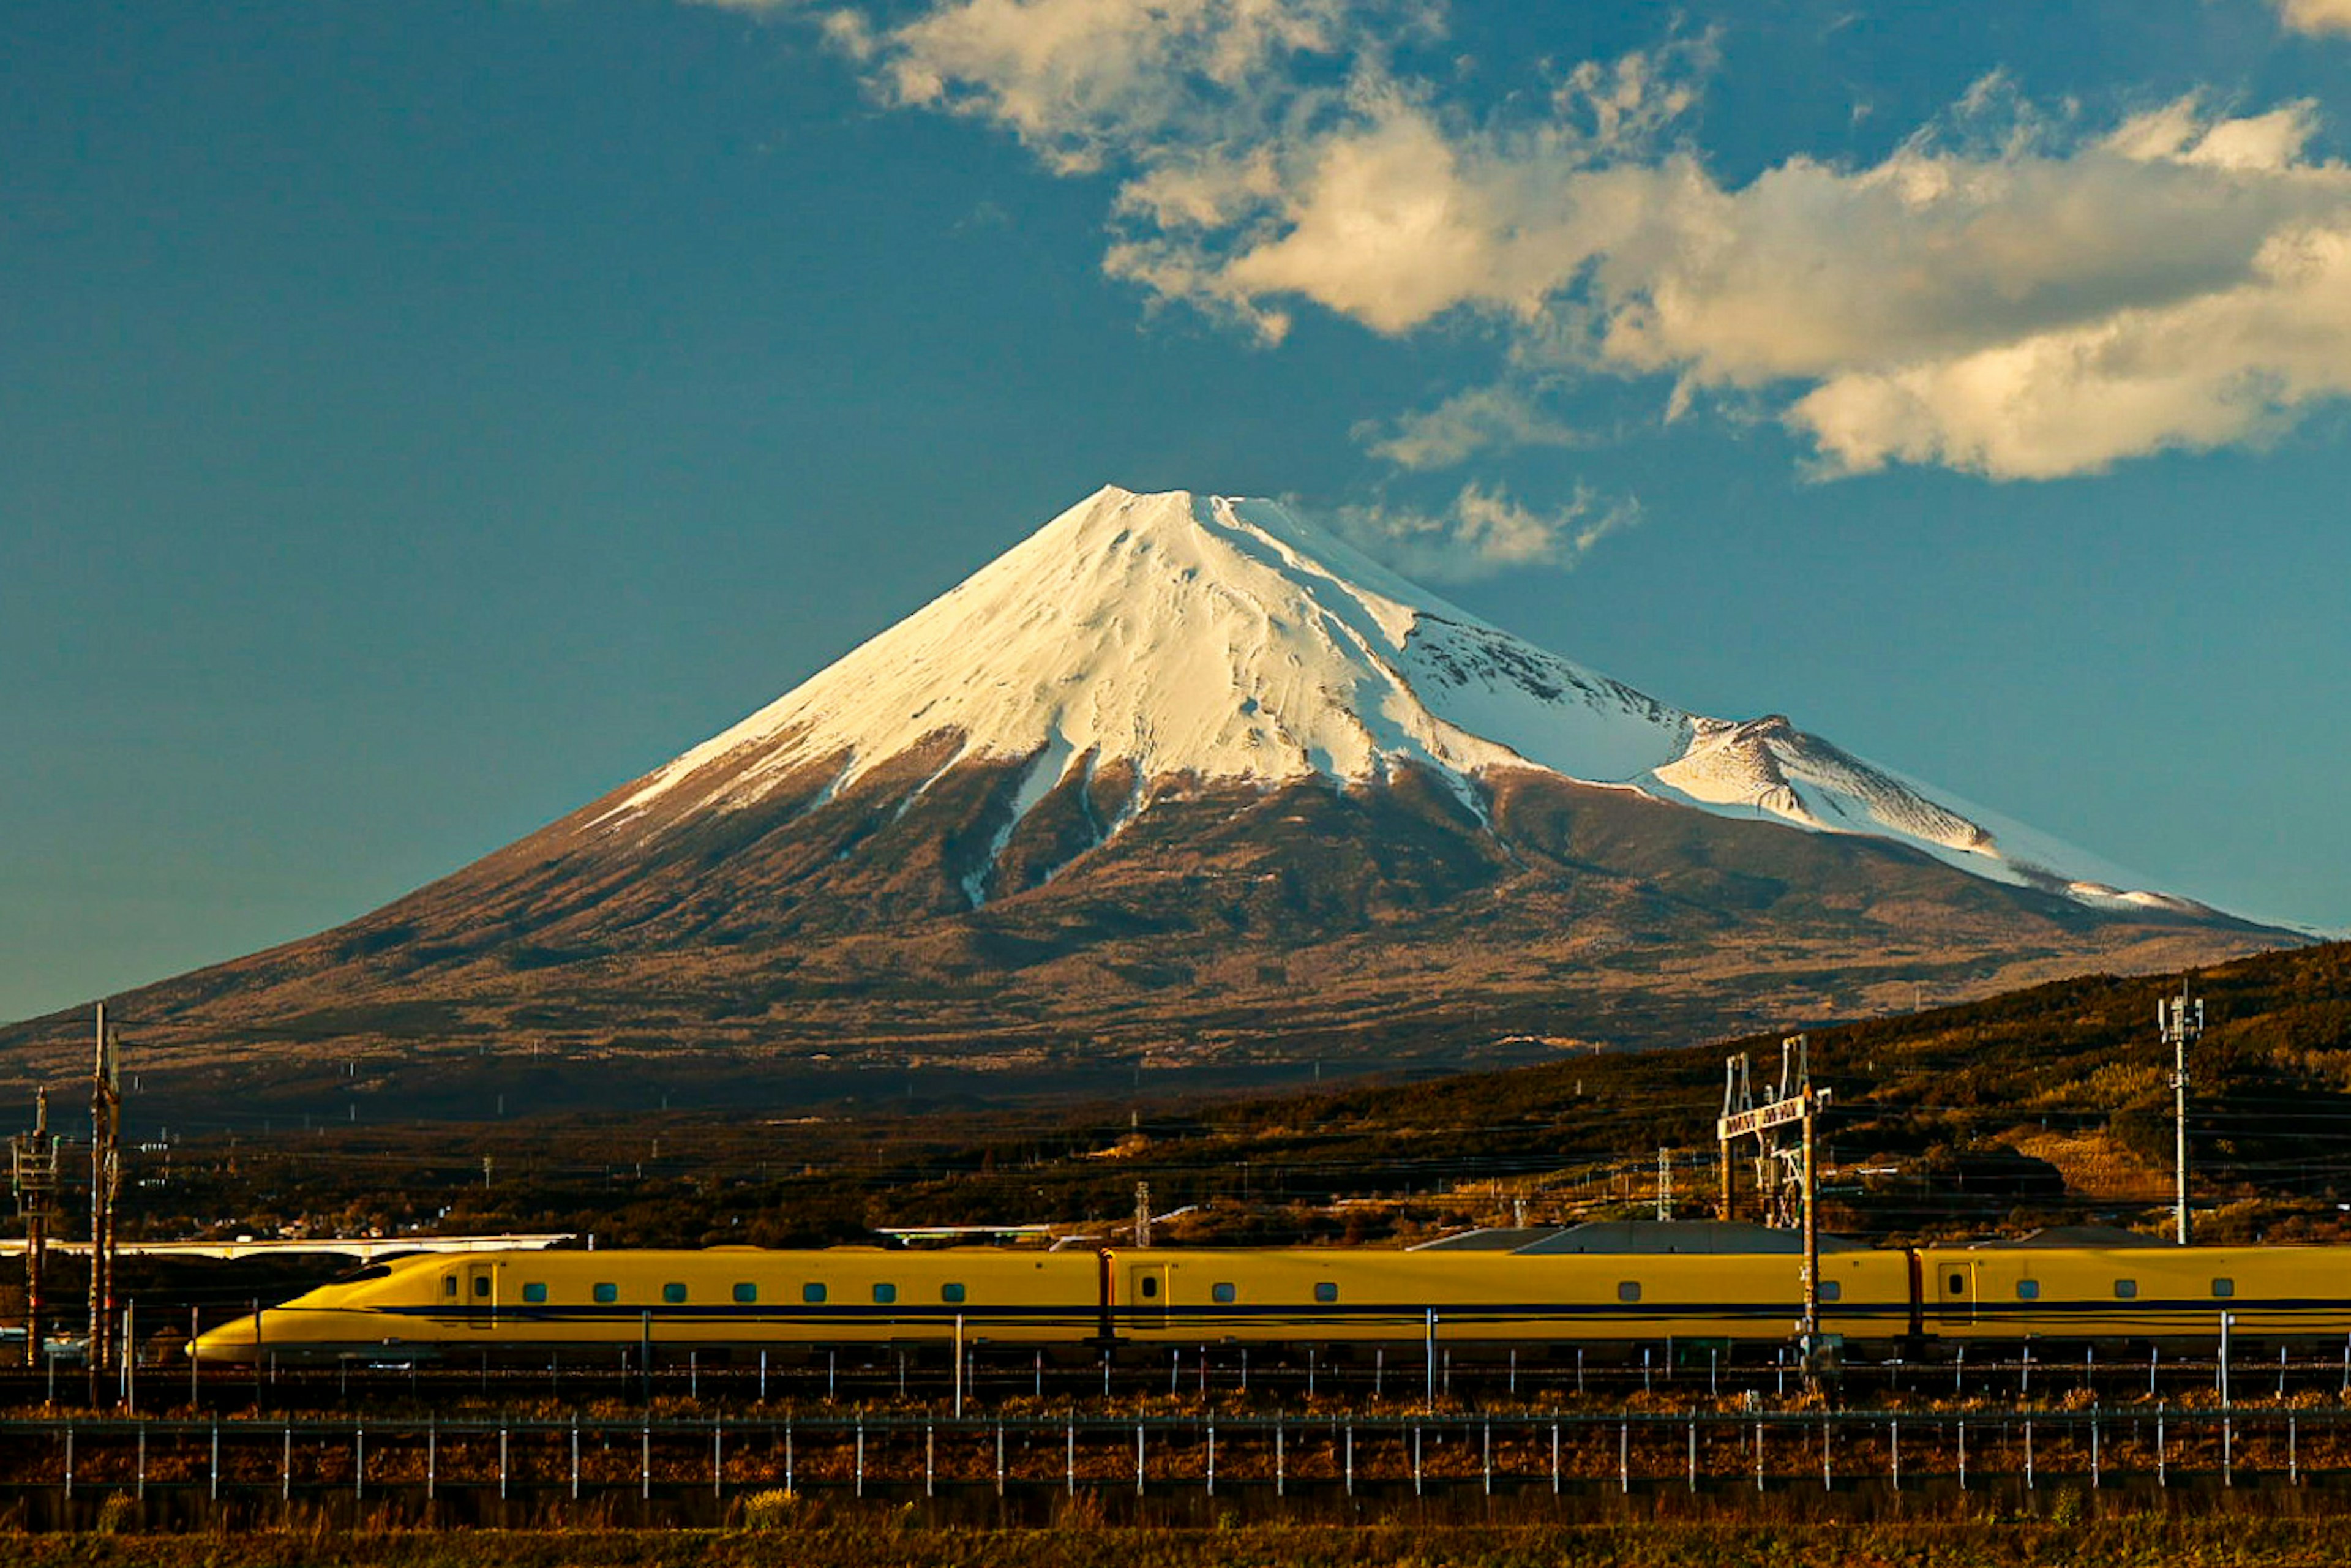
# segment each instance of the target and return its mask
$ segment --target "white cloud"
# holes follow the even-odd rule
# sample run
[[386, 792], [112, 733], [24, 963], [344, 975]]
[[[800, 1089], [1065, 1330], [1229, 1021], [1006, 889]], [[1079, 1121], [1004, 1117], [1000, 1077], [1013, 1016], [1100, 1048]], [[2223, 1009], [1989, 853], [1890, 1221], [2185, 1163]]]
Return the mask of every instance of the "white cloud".
[[1439, 513], [1384, 505], [1351, 505], [1316, 515], [1370, 553], [1410, 576], [1431, 580], [1470, 580], [1531, 565], [1571, 570], [1604, 538], [1639, 521], [1639, 507], [1630, 500], [1606, 502], [1581, 486], [1568, 507], [1545, 514], [1520, 506], [1503, 492], [1473, 483], [1464, 486], [1448, 507]]
[[2282, 0], [2281, 14], [2285, 26], [2290, 29], [2315, 35], [2329, 32], [2351, 34], [2351, 0]]
[[[1926, 462], [2009, 478], [2088, 472], [2148, 452], [2260, 440], [2311, 402], [2346, 393], [2338, 251], [2351, 229], [2351, 168], [2310, 155], [2318, 116], [2309, 101], [2232, 116], [2187, 96], [2098, 131], [2034, 109], [1996, 73], [1877, 163], [1855, 168], [1792, 155], [1731, 186], [1678, 136], [1713, 59], [1705, 37], [1558, 73], [1547, 99], [1472, 115], [1395, 71], [1398, 46], [1426, 8], [1323, 0], [946, 0], [894, 30], [865, 36], [885, 92], [1002, 124], [1061, 171], [1105, 170], [1119, 180], [1105, 269], [1164, 301], [1192, 304], [1278, 342], [1309, 307], [1400, 337], [1458, 317], [1499, 327], [1518, 375], [1668, 377], [1670, 416], [1715, 392], [1778, 407], [1832, 473]], [[1403, 466], [1434, 466], [1550, 431], [1465, 397], [1401, 423], [1376, 450]], [[2295, 0], [2290, 22], [2351, 12], [2351, 0]]]
[[1210, 127], [1232, 131], [1280, 90], [1271, 86], [1295, 56], [1332, 54], [1354, 26], [1347, 0], [951, 0], [881, 36], [883, 85], [896, 101], [987, 119], [1008, 128], [1050, 166], [1066, 173], [1093, 169], [1113, 153], [1127, 155], [1181, 123], [1195, 136]]
[[1507, 383], [1468, 389], [1447, 398], [1433, 408], [1404, 414], [1388, 425], [1367, 422], [1353, 433], [1373, 455], [1404, 469], [1423, 470], [1454, 467], [1481, 452], [1532, 445], [1573, 445], [1583, 440], [1582, 433], [1543, 413], [1531, 392]]
[[1793, 405], [1790, 419], [1814, 437], [1825, 459], [1843, 471], [1865, 470], [1894, 461], [1935, 463], [2005, 478], [2040, 478], [2096, 471], [2119, 460], [2165, 447], [2208, 448], [2258, 439], [2279, 429], [2296, 408], [2321, 398], [2351, 395], [2351, 224], [2282, 231], [2263, 246], [2245, 282], [2154, 308], [2126, 310], [1959, 355], [1888, 371], [1862, 371], [1833, 376]]

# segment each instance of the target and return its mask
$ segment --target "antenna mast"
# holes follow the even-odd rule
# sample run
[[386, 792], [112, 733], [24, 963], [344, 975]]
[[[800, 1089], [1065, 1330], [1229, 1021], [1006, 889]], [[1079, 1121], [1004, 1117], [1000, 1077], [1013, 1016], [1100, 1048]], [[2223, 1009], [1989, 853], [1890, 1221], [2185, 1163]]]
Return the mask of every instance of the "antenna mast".
[[2175, 1048], [2175, 1067], [2169, 1081], [2175, 1092], [2176, 1171], [2176, 1243], [2188, 1246], [2190, 1237], [2187, 1114], [2187, 1092], [2190, 1081], [2187, 1062], [2187, 1046], [2201, 1036], [2204, 1021], [2202, 999], [2189, 997], [2189, 977], [2184, 977], [2179, 997], [2161, 998], [2158, 1003], [2158, 1026], [2160, 1040]]
[[88, 1364], [93, 1378], [113, 1368], [115, 1211], [120, 1179], [120, 1099], [118, 1040], [100, 1002], [97, 1008], [95, 1054], [91, 1091], [92, 1151], [91, 1245], [89, 1276]]

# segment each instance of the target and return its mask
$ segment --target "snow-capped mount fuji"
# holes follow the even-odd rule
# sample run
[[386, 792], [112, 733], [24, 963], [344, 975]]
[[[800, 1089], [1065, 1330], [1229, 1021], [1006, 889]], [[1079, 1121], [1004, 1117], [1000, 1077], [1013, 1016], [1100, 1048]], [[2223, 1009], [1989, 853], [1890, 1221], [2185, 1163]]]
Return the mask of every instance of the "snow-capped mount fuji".
[[[819, 805], [888, 762], [946, 737], [952, 751], [915, 795], [960, 762], [1017, 763], [1020, 778], [992, 848], [999, 852], [1048, 793], [1123, 763], [1127, 782], [1103, 836], [1144, 812], [1170, 781], [1278, 785], [1318, 776], [1343, 786], [1387, 780], [1399, 768], [1426, 768], [1478, 811], [1483, 773], [1526, 768], [1725, 814], [1888, 839], [2001, 883], [2046, 888], [2087, 902], [2202, 912], [2193, 901], [2148, 891], [2088, 856], [1868, 763], [1796, 729], [1782, 716], [1738, 723], [1685, 712], [1528, 643], [1416, 586], [1273, 502], [1103, 487], [966, 581], [745, 721], [664, 766], [592, 824], [618, 833], [760, 805], [812, 766], [830, 771]], [[992, 857], [966, 874], [973, 904], [986, 901], [995, 868]]]
[[[1571, 1045], [1673, 1043], [1969, 997], [2086, 970], [2171, 971], [2297, 940], [2173, 895], [1801, 731], [1777, 714], [1740, 723], [1691, 714], [1535, 646], [1406, 581], [1271, 502], [1103, 489], [944, 595], [714, 739], [448, 877], [335, 930], [114, 998], [109, 1014], [135, 1022], [151, 1085], [173, 1071], [243, 1074], [240, 1092], [286, 1081], [289, 1055], [333, 1060], [336, 1094], [498, 1072], [494, 1046], [528, 1041], [534, 1061], [634, 1060], [633, 1072], [727, 1072], [772, 1087], [783, 1060], [799, 1093], [846, 1068], [952, 1064], [1040, 1082], [1143, 1064], [1276, 1071], [1525, 1060]], [[86, 1030], [78, 1013], [0, 1032], [0, 1062], [78, 1061]], [[565, 1093], [626, 1095], [612, 1073], [563, 1072]]]

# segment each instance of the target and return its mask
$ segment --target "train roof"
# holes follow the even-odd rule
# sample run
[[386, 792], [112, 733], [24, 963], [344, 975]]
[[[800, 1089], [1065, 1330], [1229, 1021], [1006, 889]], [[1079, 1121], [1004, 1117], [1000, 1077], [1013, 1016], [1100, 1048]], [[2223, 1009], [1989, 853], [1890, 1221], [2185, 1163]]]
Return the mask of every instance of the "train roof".
[[[1562, 1228], [1496, 1228], [1463, 1232], [1424, 1244], [1413, 1249], [1500, 1252], [1517, 1255], [1596, 1254], [1794, 1254], [1803, 1250], [1802, 1232], [1740, 1222], [1706, 1221], [1600, 1221]], [[1823, 1234], [1818, 1239], [1822, 1251], [1855, 1250], [1866, 1245], [1850, 1239]]]

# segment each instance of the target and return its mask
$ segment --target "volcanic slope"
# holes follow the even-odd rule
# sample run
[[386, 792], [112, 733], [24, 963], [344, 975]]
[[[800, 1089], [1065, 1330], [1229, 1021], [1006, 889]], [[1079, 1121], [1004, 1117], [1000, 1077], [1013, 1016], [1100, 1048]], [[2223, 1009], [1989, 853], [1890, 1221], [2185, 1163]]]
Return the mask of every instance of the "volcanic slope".
[[[120, 998], [159, 1067], [334, 1054], [385, 1063], [528, 1043], [556, 1054], [897, 1065], [932, 1061], [1041, 1073], [1111, 1061], [1165, 1065], [1326, 1062], [1341, 1069], [1537, 1056], [1569, 1043], [1653, 1043], [1883, 1009], [1916, 994], [1975, 995], [2085, 969], [2169, 969], [2295, 939], [2168, 893], [1767, 716], [1740, 723], [1687, 713], [1514, 637], [1393, 574], [1272, 503], [1107, 489], [1083, 501], [969, 580], [728, 731], [513, 845], [345, 926]], [[25, 1062], [73, 1041], [62, 1017], [9, 1031]]]

